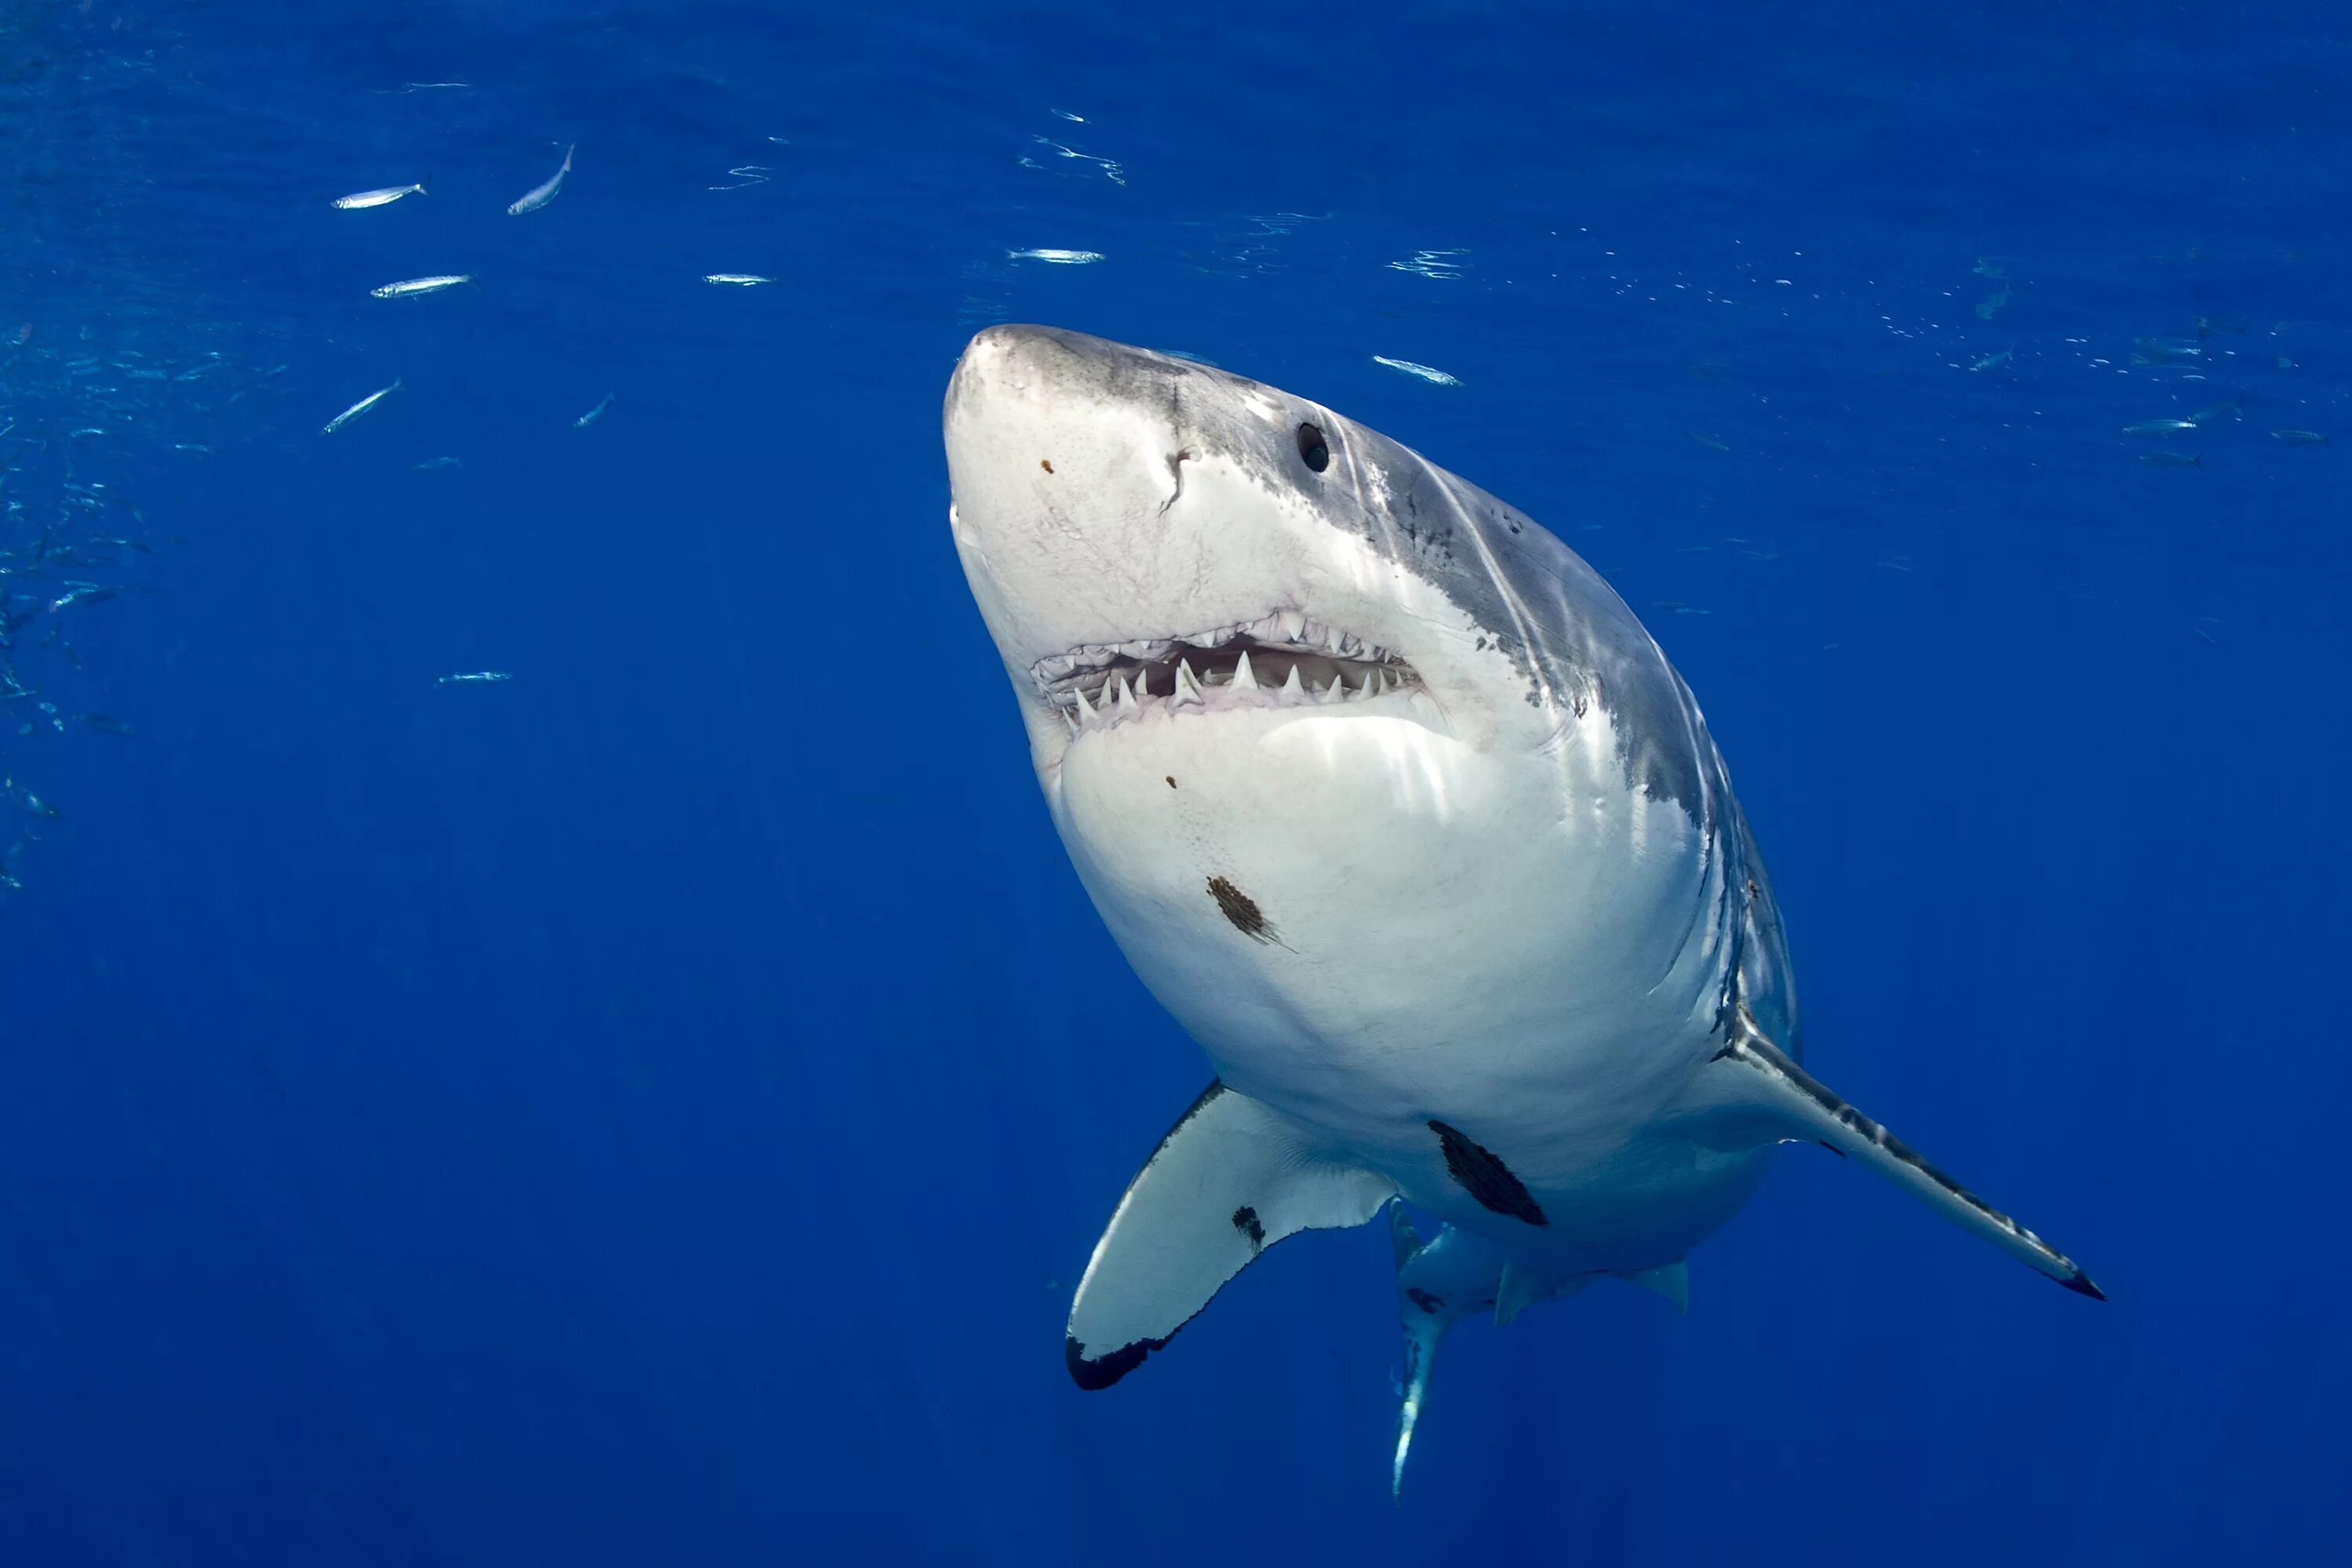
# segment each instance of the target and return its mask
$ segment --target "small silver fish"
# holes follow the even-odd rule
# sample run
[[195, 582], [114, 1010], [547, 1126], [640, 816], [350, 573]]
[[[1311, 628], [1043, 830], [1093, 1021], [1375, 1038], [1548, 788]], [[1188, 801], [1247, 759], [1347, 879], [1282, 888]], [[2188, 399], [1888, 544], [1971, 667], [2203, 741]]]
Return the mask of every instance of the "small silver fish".
[[2183, 418], [2166, 418], [2138, 422], [2123, 427], [2123, 434], [2137, 436], [2167, 434], [2197, 428], [2195, 420]]
[[1370, 356], [1374, 362], [1405, 374], [1437, 385], [1456, 386], [1462, 384], [1457, 378], [1444, 371], [1412, 362], [1376, 354]]
[[2297, 428], [2272, 431], [2273, 438], [2286, 447], [2298, 447], [2330, 444], [2330, 439], [2327, 434]]
[[2134, 340], [2133, 363], [2147, 364], [2194, 363], [2203, 355], [2204, 351], [2195, 341], [2161, 337], [2138, 337]]
[[436, 678], [436, 686], [446, 686], [455, 684], [499, 683], [510, 681], [513, 678], [510, 672], [483, 670], [475, 672], [457, 673]]
[[744, 287], [757, 286], [773, 282], [773, 279], [761, 275], [740, 273], [723, 272], [705, 275], [703, 280], [713, 285], [731, 285]]
[[2200, 410], [2189, 416], [2195, 423], [2203, 424], [2237, 412], [2241, 409], [2243, 400], [2242, 395]]
[[378, 299], [392, 299], [433, 293], [473, 281], [473, 275], [432, 275], [419, 278], [396, 281], [372, 289], [370, 294]]
[[1007, 249], [1007, 259], [1031, 259], [1053, 264], [1080, 265], [1098, 262], [1106, 258], [1100, 252], [1049, 247], [1021, 249]]
[[614, 401], [614, 395], [608, 393], [598, 405], [573, 421], [576, 428], [584, 428], [597, 421], [608, 410]]
[[545, 182], [511, 204], [507, 210], [510, 216], [521, 216], [542, 208], [556, 196], [572, 166], [572, 156], [577, 145], [573, 144], [568, 148], [563, 161], [558, 171]]
[[394, 391], [402, 389], [403, 383], [397, 376], [392, 384], [369, 395], [337, 416], [323, 426], [321, 434], [332, 434], [357, 417], [373, 408], [376, 404]]
[[105, 602], [117, 596], [117, 590], [89, 583], [69, 583], [67, 593], [53, 600], [47, 606], [49, 613], [55, 615], [77, 604]]
[[413, 471], [428, 472], [459, 468], [463, 465], [458, 458], [452, 456], [442, 456], [429, 458], [413, 465]]
[[411, 184], [372, 189], [335, 198], [331, 204], [335, 208], [348, 210], [368, 209], [387, 205], [412, 194], [428, 194], [430, 175]]
[[2012, 361], [2014, 350], [2003, 350], [1985, 356], [1971, 363], [1969, 368], [1972, 372], [1982, 372], [1993, 369]]
[[2201, 454], [2184, 454], [2170, 452], [2151, 452], [2140, 454], [2138, 460], [2147, 465], [2157, 467], [2191, 467], [2201, 468]]

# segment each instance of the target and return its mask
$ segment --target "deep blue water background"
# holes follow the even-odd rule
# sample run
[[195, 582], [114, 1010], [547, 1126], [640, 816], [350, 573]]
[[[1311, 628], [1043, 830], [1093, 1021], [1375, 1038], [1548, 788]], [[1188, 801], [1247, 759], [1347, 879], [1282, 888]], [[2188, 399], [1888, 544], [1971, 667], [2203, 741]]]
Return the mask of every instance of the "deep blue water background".
[[[0, 771], [46, 801], [0, 912], [0, 1563], [38, 1564], [1437, 1562], [2329, 1563], [2352, 1553], [2344, 974], [2347, 431], [2352, 416], [2352, 52], [2340, 7], [1851, 8], [1184, 10], [474, 5], [197, 7], [92, 1], [0, 26], [5, 438], [30, 520], [60, 454], [135, 506], [152, 554], [121, 554], [122, 598], [62, 612], [82, 668], [20, 636], [19, 670], [61, 703], [132, 726], [0, 732]], [[1770, 860], [1793, 933], [1819, 1075], [2086, 1264], [2114, 1300], [2070, 1298], [1855, 1170], [1801, 1148], [1694, 1265], [1691, 1314], [1620, 1289], [1454, 1334], [1400, 1511], [1385, 1495], [1396, 1346], [1387, 1243], [1371, 1229], [1294, 1241], [1238, 1280], [1144, 1375], [1082, 1395], [1059, 1365], [1067, 1293], [1123, 1184], [1208, 1070], [1119, 960], [1051, 835], [1003, 681], [948, 544], [937, 402], [964, 337], [995, 320], [1039, 321], [1193, 353], [1337, 405], [1532, 511], [1612, 576], [1698, 691]], [[432, 174], [431, 196], [343, 214], [329, 197]], [[2243, 397], [2172, 447], [2120, 429]], [[577, 172], [543, 212], [503, 213], [578, 142]], [[445, 270], [481, 288], [386, 303], [373, 285]], [[331, 438], [319, 426], [397, 374], [404, 390]], [[2185, 363], [2134, 364], [2139, 336], [2200, 347]], [[1077, 268], [1007, 258], [1035, 246], [1102, 252]], [[1409, 379], [1371, 354], [1439, 366], [1458, 387]]]

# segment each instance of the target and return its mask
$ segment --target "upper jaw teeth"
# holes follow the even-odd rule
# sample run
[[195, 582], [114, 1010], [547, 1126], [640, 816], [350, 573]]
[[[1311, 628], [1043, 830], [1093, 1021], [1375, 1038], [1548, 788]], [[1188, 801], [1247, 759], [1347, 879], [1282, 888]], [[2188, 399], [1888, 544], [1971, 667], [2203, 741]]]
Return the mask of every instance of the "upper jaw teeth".
[[1392, 651], [1297, 611], [1283, 611], [1245, 622], [1173, 637], [1132, 639], [1085, 645], [1038, 661], [1031, 669], [1041, 693], [1055, 708], [1071, 731], [1137, 720], [1150, 712], [1208, 711], [1237, 707], [1276, 707], [1367, 700], [1420, 689], [1418, 673]]
[[1051, 686], [1108, 668], [1116, 663], [1158, 664], [1186, 649], [1218, 649], [1236, 640], [1297, 652], [1338, 655], [1348, 659], [1376, 663], [1402, 663], [1393, 652], [1297, 611], [1283, 611], [1253, 620], [1178, 637], [1086, 644], [1037, 661], [1031, 671], [1041, 685]]

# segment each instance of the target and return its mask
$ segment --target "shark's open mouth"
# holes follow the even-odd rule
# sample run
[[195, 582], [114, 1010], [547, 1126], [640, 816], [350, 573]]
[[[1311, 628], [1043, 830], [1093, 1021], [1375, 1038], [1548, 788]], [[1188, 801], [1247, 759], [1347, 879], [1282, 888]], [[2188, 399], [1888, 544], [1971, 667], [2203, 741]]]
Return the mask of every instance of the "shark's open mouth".
[[1176, 711], [1342, 703], [1421, 688], [1421, 679], [1412, 666], [1391, 651], [1297, 612], [1280, 612], [1256, 620], [1185, 636], [1082, 646], [1038, 662], [1031, 670], [1044, 697], [1055, 707], [1072, 731], [1119, 723], [1157, 709]]

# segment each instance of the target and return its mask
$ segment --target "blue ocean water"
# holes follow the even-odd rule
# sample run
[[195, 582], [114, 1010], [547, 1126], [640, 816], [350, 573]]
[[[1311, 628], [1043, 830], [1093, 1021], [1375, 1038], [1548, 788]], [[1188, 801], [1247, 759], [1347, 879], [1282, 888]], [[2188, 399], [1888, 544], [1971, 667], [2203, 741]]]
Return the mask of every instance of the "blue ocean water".
[[[43, 1564], [1438, 1562], [2336, 1563], [2352, 1556], [2341, 981], [2352, 856], [2338, 827], [2352, 384], [2352, 45], [2339, 7], [1361, 7], [1344, 11], [478, 4], [350, 9], [84, 2], [0, 20], [0, 425], [5, 476], [0, 980], [0, 1563]], [[1108, 940], [1045, 816], [1007, 688], [948, 540], [938, 400], [963, 341], [1001, 321], [1041, 321], [1197, 355], [1339, 407], [1529, 510], [1616, 584], [1698, 693], [1780, 884], [1820, 1076], [2085, 1263], [2113, 1300], [2069, 1297], [1826, 1153], [1790, 1151], [1757, 1202], [1693, 1258], [1692, 1310], [1612, 1290], [1453, 1336], [1400, 1509], [1386, 1492], [1398, 1348], [1387, 1243], [1373, 1230], [1305, 1237], [1268, 1254], [1139, 1375], [1085, 1394], [1060, 1365], [1068, 1295], [1119, 1190], [1208, 1071]], [[573, 173], [541, 211], [506, 213], [577, 144]], [[430, 178], [429, 194], [347, 212], [332, 197]], [[478, 285], [385, 301], [372, 288], [441, 272]], [[395, 378], [401, 389], [330, 437], [322, 425]]]

